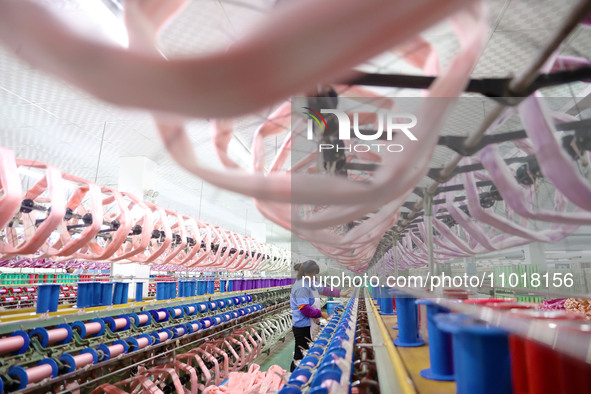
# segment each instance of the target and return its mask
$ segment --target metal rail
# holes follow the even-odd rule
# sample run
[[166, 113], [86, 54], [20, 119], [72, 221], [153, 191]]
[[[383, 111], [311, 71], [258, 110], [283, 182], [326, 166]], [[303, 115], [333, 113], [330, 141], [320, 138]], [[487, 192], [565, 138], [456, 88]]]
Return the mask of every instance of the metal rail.
[[82, 321], [88, 321], [95, 318], [101, 318], [123, 314], [132, 313], [137, 313], [146, 310], [146, 308], [155, 306], [162, 307], [173, 307], [186, 304], [193, 300], [200, 302], [220, 299], [237, 295], [256, 294], [287, 289], [290, 286], [280, 286], [271, 288], [255, 290], [249, 290], [191, 297], [174, 299], [173, 301], [168, 300], [158, 301], [153, 300], [144, 302], [138, 302], [116, 305], [78, 309], [77, 308], [63, 309], [44, 315], [37, 315], [33, 313], [23, 314], [15, 314], [8, 318], [3, 318], [2, 320], [12, 322], [0, 324], [0, 335], [10, 333], [16, 330], [29, 330], [38, 327], [43, 327], [54, 326], [61, 323], [72, 323], [77, 320]]
[[[89, 391], [101, 384], [104, 380], [127, 371], [131, 372], [139, 366], [174, 355], [178, 350], [196, 346], [205, 341], [248, 324], [252, 324], [265, 316], [276, 313], [280, 309], [286, 309], [289, 305], [289, 301], [284, 302], [243, 317], [211, 327], [209, 329], [191, 333], [179, 338], [175, 338], [129, 353], [122, 354], [115, 358], [57, 377], [48, 381], [36, 384], [16, 392], [23, 393], [45, 393], [49, 391], [63, 393], [71, 393], [71, 389], [63, 389], [62, 385], [69, 381], [78, 380], [84, 377], [91, 377], [90, 379], [78, 385], [77, 388], [83, 389], [87, 387]], [[106, 368], [116, 369], [105, 374], [100, 373]], [[97, 378], [91, 378], [98, 372], [101, 376]], [[128, 365], [124, 365], [125, 361], [132, 362]], [[62, 391], [56, 391], [60, 386]], [[188, 343], [186, 339], [192, 339]], [[145, 359], [142, 355], [148, 355]]]
[[[516, 105], [525, 98], [523, 93], [527, 93], [528, 88], [539, 75], [539, 70], [553, 53], [557, 50], [562, 42], [591, 12], [591, 0], [582, 0], [571, 12], [566, 20], [539, 54], [523, 72], [512, 79], [509, 85], [509, 91], [512, 95], [512, 104]], [[503, 104], [497, 104], [489, 114], [478, 130], [467, 137], [463, 144], [463, 148], [468, 151], [478, 145], [486, 133], [502, 113], [505, 108]], [[453, 175], [455, 169], [464, 156], [457, 152], [448, 163], [441, 169], [440, 174], [441, 179], [435, 180], [425, 188], [425, 194], [430, 195], [435, 193], [439, 185]], [[424, 199], [420, 198], [415, 203], [406, 218], [400, 220], [391, 230], [393, 230], [392, 236], [397, 237], [423, 209]], [[391, 236], [386, 236], [382, 241], [390, 244]], [[374, 265], [379, 257], [374, 255]], [[433, 248], [432, 243], [428, 247]], [[378, 251], [383, 248], [378, 247]]]

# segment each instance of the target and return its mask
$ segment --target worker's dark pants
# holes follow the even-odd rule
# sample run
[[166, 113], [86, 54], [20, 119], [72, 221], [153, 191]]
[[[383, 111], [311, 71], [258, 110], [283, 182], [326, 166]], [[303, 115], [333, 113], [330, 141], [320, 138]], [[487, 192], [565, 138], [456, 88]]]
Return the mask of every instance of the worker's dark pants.
[[295, 348], [293, 360], [291, 365], [290, 372], [294, 371], [296, 367], [295, 361], [303, 359], [303, 350], [308, 350], [311, 341], [311, 337], [310, 326], [306, 327], [296, 327], [292, 327], [295, 340]]

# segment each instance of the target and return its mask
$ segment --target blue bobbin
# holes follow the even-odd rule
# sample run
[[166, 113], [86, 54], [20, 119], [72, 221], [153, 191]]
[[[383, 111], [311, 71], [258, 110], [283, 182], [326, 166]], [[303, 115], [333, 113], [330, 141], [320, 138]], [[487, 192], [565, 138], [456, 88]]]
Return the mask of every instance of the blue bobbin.
[[419, 315], [416, 303], [416, 298], [409, 295], [396, 289], [394, 292], [396, 300], [398, 323], [398, 336], [394, 341], [394, 345], [402, 347], [415, 347], [422, 346], [425, 344], [424, 340], [420, 337], [419, 330]]
[[454, 370], [452, 348], [452, 339], [450, 334], [441, 330], [437, 325], [435, 321], [436, 315], [449, 313], [449, 309], [445, 308], [430, 300], [419, 300], [415, 302], [420, 305], [426, 305], [428, 332], [429, 348], [430, 364], [430, 368], [424, 369], [420, 371], [420, 375], [427, 379], [441, 381], [450, 381], [454, 380]]
[[511, 375], [510, 356], [507, 332], [466, 315], [451, 313], [447, 314], [438, 314], [435, 318], [435, 322], [440, 329], [451, 334], [452, 338], [454, 369], [457, 390], [457, 394], [513, 394]]

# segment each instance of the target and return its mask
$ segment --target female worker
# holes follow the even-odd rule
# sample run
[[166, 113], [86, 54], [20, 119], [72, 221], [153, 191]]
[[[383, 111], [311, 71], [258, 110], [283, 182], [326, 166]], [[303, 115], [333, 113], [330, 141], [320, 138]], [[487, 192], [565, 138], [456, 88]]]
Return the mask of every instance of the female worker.
[[[328, 319], [329, 315], [327, 313], [320, 310], [320, 294], [331, 297], [341, 297], [341, 291], [338, 289], [331, 290], [329, 287], [318, 288], [314, 287], [314, 279], [320, 270], [318, 265], [314, 260], [309, 260], [303, 263], [295, 265], [294, 269], [297, 273], [297, 279], [292, 287], [290, 303], [292, 312], [293, 322], [293, 332], [295, 340], [295, 348], [291, 371], [293, 372], [299, 362], [303, 357], [303, 350], [308, 349], [312, 337], [319, 328], [319, 321], [320, 317]], [[349, 294], [350, 290], [342, 291], [342, 295], [345, 296]]]

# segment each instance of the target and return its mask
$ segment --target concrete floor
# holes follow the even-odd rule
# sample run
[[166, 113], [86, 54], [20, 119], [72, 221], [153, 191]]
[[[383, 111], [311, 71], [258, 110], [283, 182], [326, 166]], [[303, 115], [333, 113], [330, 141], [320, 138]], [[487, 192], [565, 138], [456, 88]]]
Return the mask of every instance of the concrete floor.
[[273, 365], [278, 365], [285, 370], [289, 372], [289, 370], [292, 360], [295, 343], [293, 335], [290, 331], [286, 336], [284, 341], [276, 343], [271, 349], [269, 355], [265, 354], [260, 355], [254, 362], [261, 366], [261, 371], [266, 371]]

